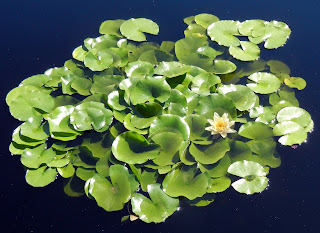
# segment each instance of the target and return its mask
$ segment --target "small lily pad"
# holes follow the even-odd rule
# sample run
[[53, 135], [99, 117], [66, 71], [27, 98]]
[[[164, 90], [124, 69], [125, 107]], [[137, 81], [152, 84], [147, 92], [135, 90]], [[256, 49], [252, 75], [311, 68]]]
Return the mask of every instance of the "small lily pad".
[[301, 90], [305, 88], [306, 86], [306, 82], [303, 78], [297, 77], [289, 77], [284, 79], [284, 83], [288, 86], [292, 88], [298, 88], [296, 89]]

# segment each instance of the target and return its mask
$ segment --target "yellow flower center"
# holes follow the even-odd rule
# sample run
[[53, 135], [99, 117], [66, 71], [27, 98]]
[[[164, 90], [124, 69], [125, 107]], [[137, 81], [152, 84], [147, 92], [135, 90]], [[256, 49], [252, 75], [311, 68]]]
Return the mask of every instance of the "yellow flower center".
[[216, 129], [219, 133], [224, 131], [227, 126], [227, 122], [221, 119], [219, 120], [215, 123]]

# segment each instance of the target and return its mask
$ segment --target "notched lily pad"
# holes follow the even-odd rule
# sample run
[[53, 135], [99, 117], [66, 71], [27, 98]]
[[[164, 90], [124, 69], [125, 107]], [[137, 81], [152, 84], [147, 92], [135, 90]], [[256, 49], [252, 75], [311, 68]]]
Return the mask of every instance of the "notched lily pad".
[[125, 132], [116, 137], [112, 145], [112, 151], [116, 159], [131, 164], [140, 164], [144, 163], [148, 160], [155, 159], [161, 150], [160, 146], [153, 143], [149, 143], [143, 136], [135, 132], [129, 132]]
[[238, 31], [238, 26], [239, 28], [240, 23], [239, 21], [227, 20], [222, 20], [213, 23], [207, 28], [207, 32], [211, 39], [211, 40], [215, 41], [220, 45], [227, 46], [225, 47], [235, 46], [239, 46], [240, 44], [240, 40], [234, 35], [240, 35]]
[[239, 180], [232, 183], [232, 187], [237, 191], [241, 193], [250, 194], [262, 192], [264, 190], [265, 190], [268, 185], [268, 178], [265, 177], [267, 174], [264, 168], [259, 164], [255, 162], [243, 160], [244, 161], [239, 161], [234, 163], [230, 165], [228, 169], [228, 173], [238, 176], [242, 177], [243, 178]]
[[257, 93], [262, 94], [269, 94], [273, 92], [275, 92], [279, 89], [281, 85], [281, 81], [274, 75], [269, 73], [262, 72], [258, 72], [249, 76], [248, 79], [254, 82], [255, 83], [248, 83], [247, 86], [252, 90]]
[[157, 35], [159, 31], [159, 28], [157, 24], [151, 20], [143, 18], [132, 18], [122, 23], [120, 27], [121, 34], [123, 35], [129, 39], [135, 41], [145, 41], [146, 37], [143, 33], [143, 32], [155, 35]]
[[139, 193], [135, 193], [131, 200], [132, 210], [136, 215], [138, 215], [141, 220], [148, 223], [153, 222], [158, 223], [162, 222], [171, 215], [178, 209], [179, 199], [170, 197], [162, 191], [159, 184], [151, 184], [147, 186], [150, 199], [146, 197]]

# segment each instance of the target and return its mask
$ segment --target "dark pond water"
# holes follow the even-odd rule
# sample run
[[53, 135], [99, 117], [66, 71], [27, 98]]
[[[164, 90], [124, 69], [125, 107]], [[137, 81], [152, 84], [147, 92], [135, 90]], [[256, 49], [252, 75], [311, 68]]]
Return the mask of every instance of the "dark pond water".
[[[1, 129], [0, 174], [1, 178], [0, 207], [1, 233], [8, 233], [65, 233], [125, 232], [205, 232], [238, 233], [283, 232], [314, 233], [320, 232], [320, 181], [319, 135], [318, 124], [320, 118], [319, 107], [320, 96], [319, 84], [320, 51], [319, 47], [320, 35], [320, 2], [316, 0], [295, 1], [279, 0], [260, 1], [246, 0], [207, 1], [175, 0], [106, 1], [108, 0], [78, 1], [34, 1], [11, 0], [1, 4], [2, 11], [0, 15], [1, 29], [1, 53], [0, 57], [1, 75]], [[261, 194], [248, 196], [237, 193], [231, 188], [218, 197], [210, 206], [201, 208], [184, 206], [163, 224], [146, 224], [140, 221], [122, 225], [119, 220], [127, 211], [107, 213], [97, 206], [95, 202], [85, 197], [71, 198], [65, 195], [62, 188], [63, 183], [60, 179], [44, 188], [33, 188], [27, 185], [24, 178], [24, 170], [18, 157], [12, 157], [8, 151], [12, 132], [20, 123], [12, 118], [4, 101], [7, 92], [19, 84], [21, 80], [35, 74], [42, 73], [49, 68], [63, 65], [64, 61], [69, 59], [74, 48], [81, 44], [85, 38], [98, 36], [98, 28], [101, 22], [108, 19], [128, 19], [132, 17], [145, 17], [157, 22], [160, 27], [160, 33], [156, 40], [177, 40], [182, 38], [185, 27], [183, 18], [201, 13], [209, 13], [217, 15], [221, 19], [232, 19], [236, 20], [257, 19], [284, 21], [292, 28], [291, 37], [285, 46], [271, 52], [269, 58], [281, 60], [291, 68], [291, 74], [303, 77], [307, 82], [307, 88], [302, 92], [297, 94], [301, 106], [309, 111], [315, 123], [315, 131], [309, 136], [308, 141], [296, 149], [284, 148], [279, 149], [282, 159], [281, 167], [272, 170], [268, 176], [270, 180], [270, 188]]]

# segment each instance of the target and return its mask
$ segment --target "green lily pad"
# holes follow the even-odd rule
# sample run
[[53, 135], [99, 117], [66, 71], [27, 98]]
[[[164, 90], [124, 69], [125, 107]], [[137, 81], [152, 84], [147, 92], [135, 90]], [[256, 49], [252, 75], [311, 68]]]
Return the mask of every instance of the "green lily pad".
[[58, 173], [64, 178], [69, 178], [73, 176], [75, 172], [75, 170], [74, 166], [70, 163], [69, 162], [67, 166], [57, 168]]
[[267, 63], [267, 64], [269, 67], [271, 72], [275, 74], [288, 74], [289, 76], [290, 72], [290, 68], [284, 63], [280, 61], [276, 60], [269, 60]]
[[185, 117], [185, 120], [189, 126], [190, 130], [190, 141], [191, 141], [196, 144], [199, 144], [208, 145], [212, 143], [211, 135], [210, 132], [205, 130], [207, 123], [208, 123], [206, 118], [202, 116], [194, 114], [193, 114]]
[[206, 28], [213, 23], [219, 21], [219, 18], [217, 16], [210, 14], [203, 13], [201, 14], [196, 15], [194, 19], [196, 23], [200, 25], [204, 28]]
[[236, 109], [235, 104], [232, 99], [224, 95], [216, 93], [210, 95], [201, 97], [197, 107], [196, 106], [195, 112], [199, 115], [206, 115], [205, 117], [212, 119], [213, 117], [214, 112], [217, 112], [221, 117], [224, 113], [228, 113], [231, 118], [235, 118], [236, 116]]
[[251, 109], [256, 103], [256, 96], [252, 90], [245, 86], [241, 85], [236, 85], [230, 84], [232, 85], [224, 85], [218, 88], [218, 93], [219, 93], [223, 94], [232, 99], [235, 104], [236, 108], [241, 111], [245, 111]]
[[300, 144], [306, 140], [307, 138], [307, 133], [305, 129], [299, 124], [295, 122], [291, 121], [282, 121], [282, 122], [278, 124], [273, 128], [273, 132], [275, 136], [281, 136], [278, 141], [282, 144], [285, 145], [289, 145]]
[[260, 139], [269, 138], [273, 136], [272, 129], [267, 125], [260, 122], [249, 122], [244, 124], [239, 128], [238, 133], [238, 134], [244, 137], [251, 139]]
[[297, 77], [289, 77], [284, 79], [284, 83], [288, 86], [292, 88], [298, 88], [296, 89], [301, 90], [305, 88], [306, 86], [306, 82], [303, 78]]
[[193, 143], [190, 145], [189, 150], [190, 154], [192, 154], [196, 161], [202, 164], [211, 164], [215, 163], [221, 159], [230, 149], [229, 145], [227, 141], [223, 139], [221, 139], [210, 145], [197, 145]]
[[39, 168], [34, 170], [30, 169], [28, 169], [25, 176], [26, 182], [30, 185], [34, 187], [43, 187], [51, 183], [55, 180], [58, 173], [56, 169], [57, 168], [50, 168], [46, 166], [43, 166]]
[[305, 110], [301, 108], [292, 106], [293, 107], [286, 107], [279, 111], [277, 115], [277, 118], [278, 122], [291, 121], [292, 121], [297, 123], [303, 127], [308, 127], [312, 120], [310, 114]]
[[281, 85], [281, 81], [275, 76], [269, 73], [262, 72], [258, 72], [249, 76], [248, 79], [256, 83], [248, 83], [247, 86], [252, 90], [257, 93], [262, 94], [269, 94], [273, 92], [275, 92], [279, 89]]
[[22, 81], [20, 85], [27, 86], [32, 86], [37, 87], [39, 88], [43, 86], [52, 79], [50, 76], [44, 74], [40, 74], [38, 75], [34, 75]]
[[258, 59], [260, 55], [260, 51], [259, 47], [255, 44], [251, 42], [245, 41], [240, 41], [240, 44], [241, 48], [236, 46], [230, 46], [229, 51], [230, 54], [235, 58], [242, 61], [252, 61]]
[[95, 71], [102, 71], [108, 68], [112, 65], [113, 61], [113, 59], [112, 55], [108, 53], [103, 51], [92, 50], [87, 53], [86, 54], [83, 61], [85, 66], [89, 68], [90, 70]]
[[148, 190], [148, 185], [155, 184], [157, 181], [159, 175], [156, 170], [148, 169], [147, 169], [143, 171], [140, 178], [141, 188], [144, 192], [147, 192]]
[[224, 60], [215, 60], [213, 64], [213, 67], [212, 72], [215, 74], [226, 74], [234, 72], [236, 69], [236, 65], [230, 61]]
[[222, 20], [211, 24], [207, 29], [207, 32], [211, 39], [211, 40], [215, 41], [220, 45], [222, 45], [228, 47], [233, 46], [239, 46], [240, 44], [240, 40], [234, 35], [239, 35], [238, 28], [240, 24], [240, 22], [239, 21], [227, 20]]
[[97, 131], [98, 132], [103, 132], [107, 130], [112, 122], [113, 118], [113, 116], [112, 111], [106, 109], [103, 103], [95, 102], [92, 101], [83, 103], [77, 105], [72, 113], [71, 112], [70, 119], [70, 123], [74, 126], [76, 130], [81, 131], [89, 130], [93, 129]]
[[112, 145], [112, 151], [115, 158], [121, 161], [131, 164], [141, 164], [146, 162], [147, 160], [156, 158], [159, 153], [161, 149], [160, 146], [153, 143], [149, 143], [143, 136], [135, 132], [129, 132], [125, 132], [116, 137]]
[[264, 190], [265, 190], [268, 185], [268, 178], [265, 177], [266, 175], [265, 169], [259, 164], [255, 162], [249, 161], [243, 160], [245, 161], [239, 161], [232, 164], [230, 166], [228, 169], [228, 173], [238, 176], [243, 177], [243, 178], [239, 180], [232, 183], [233, 188], [237, 191], [241, 193], [250, 194], [262, 192]]
[[291, 29], [288, 26], [288, 25], [282, 22], [276, 21], [272, 21], [265, 24], [265, 32], [263, 36], [252, 38], [254, 37], [249, 37], [249, 40], [255, 43], [261, 39], [265, 40], [264, 47], [268, 49], [273, 49], [278, 48], [285, 44], [291, 33]]
[[[87, 194], [93, 197], [96, 201], [98, 205], [107, 211], [115, 211], [120, 210], [125, 206], [123, 205], [130, 200], [131, 196], [131, 188], [130, 181], [128, 177], [128, 171], [124, 166], [119, 165], [114, 165], [110, 167], [110, 178], [111, 182], [98, 173], [93, 176], [92, 178], [88, 179], [85, 185], [85, 190]], [[117, 169], [119, 166], [123, 168]], [[112, 170], [116, 170], [111, 173]]]
[[214, 85], [221, 83], [221, 81], [219, 77], [218, 76], [211, 73], [202, 73], [192, 78], [192, 84], [191, 86], [192, 92], [205, 95], [211, 93], [212, 89], [216, 86]]
[[150, 199], [146, 197], [139, 193], [134, 194], [131, 200], [132, 210], [136, 215], [138, 215], [141, 220], [148, 223], [153, 222], [158, 223], [162, 222], [167, 218], [173, 214], [178, 208], [179, 203], [179, 199], [170, 197], [162, 191], [159, 184], [151, 184], [147, 186]]
[[245, 143], [241, 141], [235, 141], [233, 140], [229, 142], [230, 147], [230, 151], [228, 153], [232, 163], [237, 161], [248, 160], [252, 154], [250, 147]]
[[72, 112], [73, 112], [75, 107], [70, 105], [65, 105], [67, 106], [62, 106], [58, 107], [50, 113], [47, 119], [48, 119], [49, 127], [51, 135], [51, 137], [59, 140], [66, 141], [72, 140], [76, 138], [80, 133], [77, 131], [69, 124], [70, 120], [70, 116]]
[[256, 118], [255, 121], [260, 122], [265, 124], [269, 124], [270, 123], [275, 119], [276, 115], [276, 114], [273, 108], [269, 106], [264, 107], [261, 105], [258, 106], [250, 110], [250, 117], [252, 118]]
[[46, 144], [42, 144], [32, 149], [29, 148], [25, 149], [21, 156], [21, 163], [25, 166], [29, 168], [33, 168], [36, 169], [40, 167], [40, 165], [44, 164], [48, 164], [55, 158], [56, 154], [52, 149], [53, 148], [48, 149], [46, 148]]
[[184, 141], [188, 140], [190, 135], [190, 129], [188, 125], [183, 118], [180, 117], [176, 115], [166, 114], [165, 114], [156, 118], [152, 124], [150, 125], [149, 134], [149, 138], [151, 138], [155, 135], [159, 133], [166, 132], [170, 132], [175, 133], [181, 136]]
[[197, 54], [204, 56], [211, 59], [215, 59], [218, 54], [218, 52], [214, 49], [208, 46], [202, 46], [204, 47], [199, 47], [196, 51]]
[[152, 64], [148, 62], [140, 61], [135, 61], [137, 62], [132, 62], [127, 65], [125, 69], [125, 71], [127, 75], [130, 79], [132, 77], [139, 78], [143, 78], [146, 76], [152, 76], [154, 73], [154, 69]]
[[216, 193], [225, 191], [226, 189], [230, 187], [231, 183], [231, 181], [229, 177], [225, 176], [217, 178], [214, 179], [211, 179], [211, 185], [208, 189], [207, 192], [210, 193]]
[[180, 167], [175, 169], [168, 174], [165, 178], [162, 184], [164, 192], [168, 194], [169, 196], [173, 197], [177, 197], [182, 196], [186, 197], [190, 200], [203, 196], [206, 192], [209, 186], [211, 181], [209, 175], [206, 173], [202, 173], [196, 176], [195, 175], [197, 170], [196, 165], [188, 166], [183, 165]]
[[119, 19], [117, 20], [109, 20], [105, 21], [100, 25], [99, 32], [101, 34], [106, 34], [115, 35], [121, 37], [120, 31], [120, 27], [125, 20]]
[[160, 102], [165, 102], [170, 96], [170, 91], [171, 89], [169, 85], [166, 81], [164, 77], [158, 76], [160, 77], [147, 77], [137, 82], [135, 86], [132, 89], [132, 90], [130, 94], [130, 99], [133, 105], [144, 103], [148, 101], [152, 101], [155, 99], [159, 101]]
[[267, 23], [263, 20], [246, 20], [240, 24], [238, 29], [240, 33], [241, 34], [246, 36], [257, 37], [263, 36], [265, 33], [265, 23]]
[[162, 150], [159, 154], [153, 161], [156, 164], [163, 167], [165, 166], [172, 165], [178, 162], [180, 158], [176, 154], [178, 151], [183, 141], [184, 141], [181, 135], [177, 133], [169, 132], [162, 132], [155, 134], [152, 138], [152, 140], [157, 144], [161, 146]]
[[155, 74], [163, 75], [170, 78], [178, 76], [186, 73], [190, 70], [190, 66], [185, 65], [181, 63], [172, 61], [173, 62], [161, 62], [154, 71]]
[[211, 178], [217, 178], [225, 176], [227, 173], [228, 167], [230, 166], [231, 162], [230, 158], [227, 153], [224, 157], [217, 162], [213, 164], [204, 164], [198, 163], [199, 168], [201, 171], [201, 172], [205, 173], [205, 172], [209, 174]]
[[151, 34], [156, 35], [159, 33], [159, 29], [158, 25], [151, 20], [143, 18], [133, 18], [126, 21], [121, 24], [120, 29], [121, 34], [125, 36], [127, 38], [134, 41], [145, 41], [146, 37], [143, 32]]
[[10, 108], [10, 112], [12, 116], [21, 121], [25, 121], [32, 117], [39, 118], [42, 113], [49, 113], [53, 109], [54, 105], [54, 99], [47, 93], [33, 86], [20, 86], [15, 88], [9, 92], [6, 98], [6, 103]]

